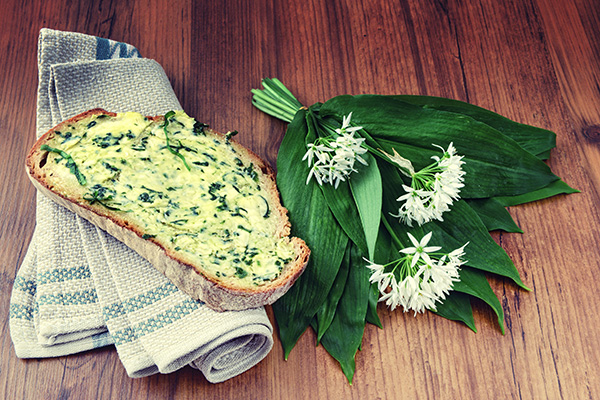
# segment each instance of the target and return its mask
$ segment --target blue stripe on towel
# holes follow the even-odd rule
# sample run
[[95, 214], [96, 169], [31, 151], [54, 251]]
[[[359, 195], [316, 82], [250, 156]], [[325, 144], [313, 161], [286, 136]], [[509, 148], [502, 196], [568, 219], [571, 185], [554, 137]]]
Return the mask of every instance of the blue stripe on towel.
[[103, 347], [114, 344], [114, 341], [112, 337], [109, 332], [103, 332], [98, 334], [92, 335], [93, 347], [95, 349]]
[[10, 304], [9, 313], [9, 319], [21, 319], [33, 321], [34, 311], [32, 307], [20, 304]]
[[66, 306], [71, 305], [75, 305], [92, 304], [98, 302], [97, 294], [95, 289], [91, 289], [82, 291], [70, 293], [59, 293], [53, 294], [43, 295], [39, 297], [38, 302], [41, 305], [62, 305]]
[[134, 47], [125, 43], [115, 41], [103, 38], [96, 37], [96, 60], [104, 60], [116, 58], [126, 58], [141, 57], [139, 51]]
[[119, 345], [131, 342], [166, 326], [174, 323], [188, 315], [203, 306], [203, 302], [197, 301], [190, 298], [171, 308], [140, 323], [136, 326], [132, 328], [126, 328], [115, 332], [111, 332], [115, 345]]
[[32, 280], [28, 280], [20, 276], [16, 276], [14, 283], [14, 287], [19, 289], [21, 291], [26, 293], [31, 296], [35, 296], [37, 287], [36, 282]]
[[149, 291], [134, 297], [130, 298], [123, 302], [119, 302], [103, 307], [102, 310], [105, 320], [116, 318], [125, 314], [128, 312], [133, 312], [155, 303], [165, 298], [174, 293], [178, 290], [176, 286], [170, 282], [169, 282]]
[[66, 281], [69, 280], [75, 280], [88, 279], [92, 277], [89, 267], [86, 265], [77, 267], [56, 269], [44, 272], [39, 274], [37, 278], [40, 285]]

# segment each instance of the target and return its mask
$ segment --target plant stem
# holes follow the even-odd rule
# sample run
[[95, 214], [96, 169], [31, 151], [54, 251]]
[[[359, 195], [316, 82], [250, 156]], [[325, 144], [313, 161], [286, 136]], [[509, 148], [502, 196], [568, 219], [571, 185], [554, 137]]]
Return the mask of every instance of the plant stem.
[[262, 81], [264, 89], [252, 89], [251, 92], [253, 94], [252, 103], [255, 107], [268, 114], [289, 123], [292, 121], [297, 111], [304, 107], [285, 86], [276, 78], [270, 79], [265, 77]]
[[388, 232], [394, 241], [398, 244], [400, 248], [404, 248], [405, 247], [404, 245], [397, 236], [393, 230], [391, 226], [383, 214], [381, 219]]

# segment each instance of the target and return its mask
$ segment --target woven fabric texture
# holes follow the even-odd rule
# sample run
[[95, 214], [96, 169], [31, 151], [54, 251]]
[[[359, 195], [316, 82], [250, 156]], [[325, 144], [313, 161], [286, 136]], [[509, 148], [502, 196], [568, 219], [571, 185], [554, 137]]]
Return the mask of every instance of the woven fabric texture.
[[[125, 369], [130, 377], [142, 377], [157, 373], [170, 373], [188, 365], [200, 370], [209, 382], [221, 382], [242, 373], [260, 362], [273, 347], [272, 328], [264, 308], [235, 312], [217, 313], [183, 293], [139, 255], [120, 242], [83, 219], [38, 194], [36, 216], [36, 228], [29, 249], [16, 277], [11, 298], [10, 315], [11, 336], [18, 358], [35, 358], [62, 356], [114, 344]], [[136, 48], [128, 44], [78, 33], [41, 29], [38, 50], [39, 83], [38, 90], [37, 133], [38, 137], [63, 120], [93, 108], [103, 108], [112, 112], [135, 111], [147, 115], [160, 115], [181, 107], [162, 68], [156, 61], [142, 58]]]

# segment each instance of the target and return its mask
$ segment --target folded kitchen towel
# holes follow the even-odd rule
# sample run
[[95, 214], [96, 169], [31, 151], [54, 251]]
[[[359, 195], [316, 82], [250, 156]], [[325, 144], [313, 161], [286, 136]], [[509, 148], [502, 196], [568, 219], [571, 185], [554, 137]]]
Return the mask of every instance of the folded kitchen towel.
[[[169, 373], [188, 365], [200, 370], [209, 382], [222, 382], [247, 370], [262, 360], [273, 347], [272, 328], [264, 308], [235, 312], [218, 313], [183, 293], [134, 251], [90, 223], [38, 194], [35, 231], [29, 249], [16, 277], [11, 298], [10, 315], [11, 337], [18, 357], [29, 358], [62, 356], [114, 344], [127, 373], [132, 377], [141, 377], [157, 373]], [[42, 29], [39, 36], [38, 51], [39, 84], [38, 89], [37, 132], [38, 137], [61, 121], [93, 108], [103, 108], [112, 112], [135, 111], [147, 115], [159, 115], [181, 107], [162, 68], [156, 61], [142, 58], [134, 46], [84, 34]]]

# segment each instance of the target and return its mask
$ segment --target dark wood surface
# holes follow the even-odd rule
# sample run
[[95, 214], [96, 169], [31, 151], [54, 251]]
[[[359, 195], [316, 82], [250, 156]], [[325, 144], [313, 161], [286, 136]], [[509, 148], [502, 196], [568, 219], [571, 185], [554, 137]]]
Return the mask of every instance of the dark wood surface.
[[[225, 1], [159, 0], [141, 1], [3, 0], [0, 15], [0, 372], [0, 399], [168, 398], [337, 399], [413, 398], [452, 399], [600, 399], [599, 246], [600, 120], [600, 3], [596, 0], [483, 0], [465, 1], [447, 0], [289, 1], [285, 0]], [[130, 43], [163, 66], [185, 110], [220, 131], [239, 130], [238, 139], [273, 165], [286, 126], [252, 107], [250, 89], [258, 87], [262, 77], [279, 77], [306, 106], [343, 93], [420, 94], [455, 98], [494, 110], [517, 121], [553, 130], [559, 135], [549, 163], [555, 173], [582, 192], [509, 209], [525, 234], [493, 234], [515, 263], [531, 293], [523, 291], [507, 281], [495, 278], [491, 283], [506, 313], [506, 335], [501, 334], [490, 309], [475, 303], [476, 334], [460, 324], [428, 314], [418, 316], [379, 309], [384, 328], [367, 327], [353, 385], [349, 386], [336, 362], [321, 347], [316, 347], [314, 334], [307, 332], [285, 362], [278, 340], [269, 356], [253, 369], [220, 385], [209, 384], [198, 371], [186, 368], [171, 374], [131, 380], [126, 374], [113, 347], [55, 359], [23, 360], [16, 358], [7, 327], [11, 287], [34, 230], [35, 192], [24, 174], [24, 156], [34, 140], [37, 78], [36, 49], [38, 31], [43, 27], [87, 33]]]

